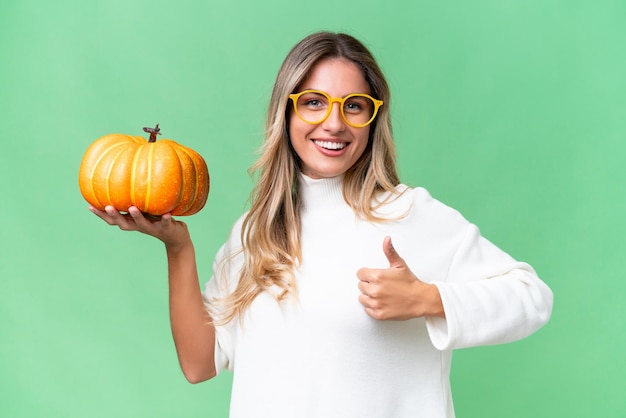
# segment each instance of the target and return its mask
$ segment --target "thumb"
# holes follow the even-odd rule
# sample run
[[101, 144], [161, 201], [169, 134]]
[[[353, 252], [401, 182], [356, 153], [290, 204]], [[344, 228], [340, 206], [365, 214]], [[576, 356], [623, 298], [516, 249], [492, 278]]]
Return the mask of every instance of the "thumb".
[[391, 237], [387, 236], [383, 242], [383, 250], [387, 259], [388, 259], [391, 268], [399, 268], [405, 266], [405, 262], [396, 251], [392, 243]]

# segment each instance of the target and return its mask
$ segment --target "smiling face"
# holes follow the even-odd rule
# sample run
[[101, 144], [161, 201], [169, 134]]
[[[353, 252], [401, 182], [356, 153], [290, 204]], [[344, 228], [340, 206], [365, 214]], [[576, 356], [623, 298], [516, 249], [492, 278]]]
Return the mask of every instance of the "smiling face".
[[[359, 128], [352, 127], [344, 121], [338, 104], [334, 103], [330, 114], [326, 120], [319, 124], [310, 124], [300, 119], [292, 109], [289, 116], [289, 131], [291, 144], [301, 161], [301, 169], [304, 174], [314, 179], [335, 177], [344, 173], [358, 161], [367, 146], [371, 125]], [[361, 71], [357, 65], [350, 61], [342, 58], [331, 58], [322, 60], [315, 65], [307, 78], [301, 85], [298, 91], [309, 90], [320, 90], [332, 97], [343, 97], [352, 93], [365, 93], [370, 94], [370, 88]]]

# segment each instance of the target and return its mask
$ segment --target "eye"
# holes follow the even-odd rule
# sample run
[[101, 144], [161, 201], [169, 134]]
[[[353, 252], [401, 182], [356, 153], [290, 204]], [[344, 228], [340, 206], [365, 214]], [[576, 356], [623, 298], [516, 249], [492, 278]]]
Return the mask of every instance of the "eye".
[[320, 100], [314, 99], [310, 99], [306, 101], [303, 104], [310, 107], [314, 107], [321, 106], [322, 104]]
[[350, 113], [354, 114], [363, 112], [367, 111], [372, 106], [368, 102], [369, 100], [365, 97], [354, 96], [356, 97], [350, 97], [344, 104], [344, 111]]
[[351, 112], [358, 112], [362, 110], [362, 106], [358, 103], [354, 101], [350, 101], [345, 104], [345, 109]]
[[302, 95], [298, 101], [298, 106], [312, 110], [321, 109], [325, 109], [327, 106], [327, 99], [322, 95], [315, 93], [308, 93]]

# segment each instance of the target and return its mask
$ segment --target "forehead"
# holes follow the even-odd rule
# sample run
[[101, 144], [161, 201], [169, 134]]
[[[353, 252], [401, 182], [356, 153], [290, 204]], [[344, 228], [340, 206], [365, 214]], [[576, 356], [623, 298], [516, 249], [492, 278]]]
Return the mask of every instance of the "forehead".
[[301, 85], [301, 90], [312, 89], [321, 90], [335, 97], [342, 97], [352, 93], [371, 93], [370, 88], [359, 66], [353, 62], [344, 58], [328, 58], [320, 61], [313, 66], [308, 76]]

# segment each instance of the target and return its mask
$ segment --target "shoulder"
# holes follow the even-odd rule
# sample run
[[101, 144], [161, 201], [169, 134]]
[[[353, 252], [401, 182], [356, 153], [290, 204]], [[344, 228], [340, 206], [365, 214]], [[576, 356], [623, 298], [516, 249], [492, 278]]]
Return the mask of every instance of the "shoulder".
[[217, 252], [214, 259], [213, 266], [213, 271], [214, 279], [218, 281], [226, 281], [229, 288], [234, 285], [233, 281], [239, 274], [243, 266], [243, 251], [242, 236], [241, 232], [243, 228], [244, 221], [247, 213], [244, 213], [236, 220], [232, 227], [229, 235], [227, 239]]
[[461, 213], [457, 209], [453, 208], [445, 203], [432, 196], [428, 190], [422, 187], [414, 187], [416, 188], [411, 188], [415, 209], [423, 211], [433, 215], [451, 220], [461, 220], [467, 222]]
[[217, 259], [224, 258], [228, 258], [240, 251], [243, 247], [242, 242], [242, 232], [244, 223], [248, 212], [245, 212], [235, 221], [231, 229], [228, 237], [225, 243], [223, 244], [218, 253]]
[[385, 192], [380, 194], [376, 199], [379, 206], [377, 212], [386, 218], [393, 217], [399, 217], [439, 223], [450, 223], [458, 227], [462, 226], [466, 226], [468, 222], [459, 211], [451, 207], [432, 196], [430, 192], [424, 187], [412, 187], [405, 184], [398, 184], [393, 192]]

